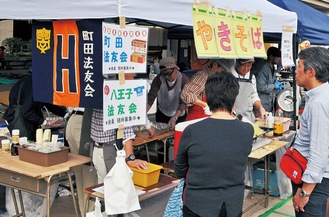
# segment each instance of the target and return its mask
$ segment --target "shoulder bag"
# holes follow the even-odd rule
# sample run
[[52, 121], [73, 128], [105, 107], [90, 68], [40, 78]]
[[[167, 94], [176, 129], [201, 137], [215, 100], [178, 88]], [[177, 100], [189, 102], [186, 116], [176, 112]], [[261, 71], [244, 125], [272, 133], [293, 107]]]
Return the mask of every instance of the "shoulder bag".
[[280, 162], [280, 167], [283, 172], [296, 184], [301, 184], [302, 182], [302, 176], [306, 168], [307, 163], [307, 159], [296, 149], [291, 146], [294, 142], [295, 138], [294, 137], [293, 141], [288, 149], [287, 149]]

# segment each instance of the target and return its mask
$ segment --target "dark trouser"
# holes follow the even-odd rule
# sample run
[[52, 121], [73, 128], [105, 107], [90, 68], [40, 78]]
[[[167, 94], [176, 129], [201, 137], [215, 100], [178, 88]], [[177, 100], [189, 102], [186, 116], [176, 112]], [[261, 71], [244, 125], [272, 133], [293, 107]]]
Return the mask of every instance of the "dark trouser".
[[[200, 217], [200, 216], [196, 214], [189, 209], [185, 206], [183, 206], [183, 216], [186, 217]], [[218, 217], [225, 217], [227, 216], [225, 203], [222, 204], [224, 205], [222, 205], [220, 213]], [[242, 212], [241, 214], [238, 214], [240, 215], [236, 217], [238, 217], [242, 216]]]
[[6, 211], [5, 205], [6, 197], [6, 187], [1, 185], [0, 186], [0, 212], [2, 212]]
[[[157, 108], [156, 117], [156, 122], [164, 123], [168, 123], [169, 121], [172, 117], [167, 116], [164, 114], [158, 109]], [[176, 124], [182, 122], [184, 122], [186, 118], [186, 112], [185, 115], [182, 116], [177, 119]]]
[[117, 151], [116, 150], [114, 145], [112, 144], [116, 143], [114, 141], [107, 143], [103, 143], [103, 154], [106, 167], [107, 173], [110, 171], [116, 162]]
[[[304, 208], [305, 212], [296, 212], [295, 210], [295, 216], [298, 217], [326, 217], [326, 209], [327, 199], [329, 196], [329, 179], [325, 178], [323, 178], [322, 182], [317, 184], [312, 193], [310, 197], [308, 202]], [[297, 190], [302, 185], [297, 185], [293, 183], [292, 184], [293, 190], [293, 194], [294, 196]]]

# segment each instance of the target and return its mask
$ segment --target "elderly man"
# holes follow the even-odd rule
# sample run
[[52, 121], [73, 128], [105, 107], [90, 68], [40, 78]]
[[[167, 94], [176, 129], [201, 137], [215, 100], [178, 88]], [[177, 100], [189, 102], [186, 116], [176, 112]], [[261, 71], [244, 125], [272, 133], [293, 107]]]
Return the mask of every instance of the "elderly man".
[[253, 112], [254, 108], [260, 112], [262, 118], [266, 118], [267, 114], [262, 104], [257, 92], [255, 76], [250, 72], [251, 67], [254, 62], [254, 58], [250, 59], [237, 59], [235, 65], [231, 69], [232, 74], [237, 78], [240, 86], [238, 95], [235, 104], [235, 112], [241, 115], [249, 120], [249, 121], [254, 122], [255, 120], [255, 116]]
[[180, 99], [181, 92], [185, 84], [187, 84], [189, 81], [188, 77], [180, 72], [174, 58], [170, 57], [165, 58], [161, 59], [159, 64], [160, 72], [154, 79], [151, 85], [151, 88], [148, 94], [148, 98], [147, 111], [148, 111], [154, 102], [157, 97], [157, 103], [156, 122], [168, 123], [170, 128], [174, 129], [176, 123], [184, 121], [186, 116], [185, 109], [186, 111], [186, 104]]
[[181, 96], [182, 100], [186, 103], [188, 107], [188, 111], [186, 121], [209, 116], [211, 113], [208, 106], [206, 102], [205, 89], [205, 84], [208, 77], [216, 72], [225, 71], [223, 70], [229, 71], [232, 66], [234, 62], [233, 60], [225, 59], [212, 59], [214, 60], [209, 60], [209, 64], [204, 68], [193, 76], [190, 82], [183, 88]]

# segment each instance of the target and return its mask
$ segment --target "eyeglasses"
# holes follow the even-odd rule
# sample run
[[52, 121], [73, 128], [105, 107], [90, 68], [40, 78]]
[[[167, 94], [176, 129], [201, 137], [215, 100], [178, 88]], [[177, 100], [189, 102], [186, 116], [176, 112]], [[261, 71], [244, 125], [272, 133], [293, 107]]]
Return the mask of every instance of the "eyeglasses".
[[161, 74], [165, 76], [171, 76], [173, 73], [175, 69], [175, 67], [173, 68], [169, 68], [161, 69]]

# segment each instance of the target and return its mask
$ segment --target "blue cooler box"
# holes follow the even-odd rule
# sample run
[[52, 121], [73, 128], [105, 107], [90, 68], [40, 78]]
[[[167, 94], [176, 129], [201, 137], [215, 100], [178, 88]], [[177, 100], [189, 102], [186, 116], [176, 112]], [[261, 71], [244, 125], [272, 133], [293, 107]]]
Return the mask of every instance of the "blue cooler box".
[[[256, 189], [263, 190], [264, 188], [264, 169], [256, 168], [255, 168], [252, 170], [253, 186]], [[277, 172], [271, 172], [270, 170], [269, 175], [269, 190], [271, 191], [270, 195], [273, 196], [279, 196], [279, 192], [277, 178]]]

